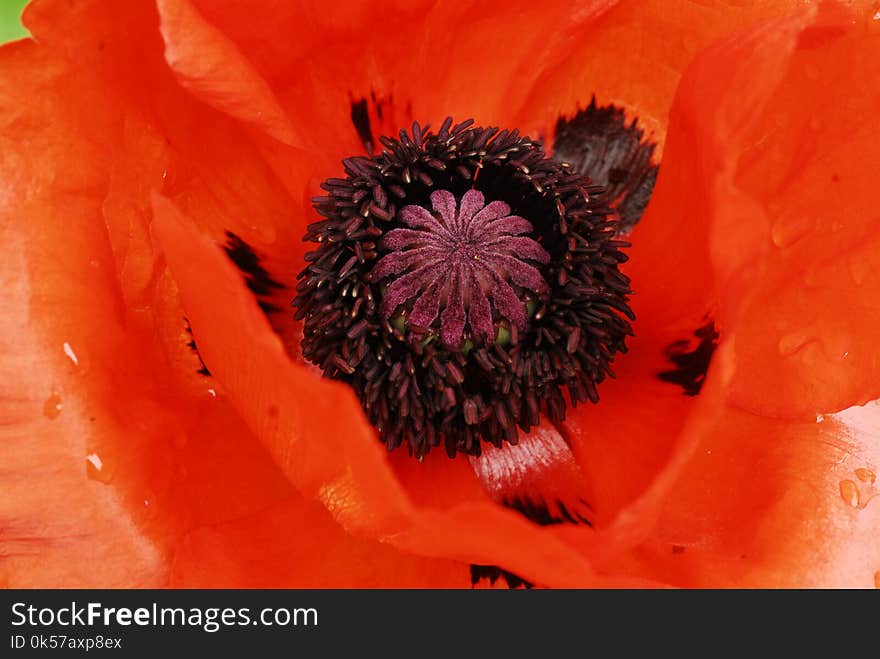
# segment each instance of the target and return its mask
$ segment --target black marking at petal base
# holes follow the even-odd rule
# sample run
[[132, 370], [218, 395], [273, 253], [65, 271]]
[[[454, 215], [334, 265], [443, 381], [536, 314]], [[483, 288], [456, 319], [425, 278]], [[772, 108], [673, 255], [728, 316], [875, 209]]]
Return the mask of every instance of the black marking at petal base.
[[[572, 524], [593, 526], [592, 521], [581, 511], [560, 501], [550, 503], [518, 498], [502, 501], [502, 505], [515, 510], [531, 521], [542, 526], [547, 526], [563, 524]], [[578, 499], [577, 506], [582, 509], [590, 509], [589, 503], [582, 499]]]
[[390, 104], [393, 102], [393, 96], [378, 98], [374, 89], [371, 93], [371, 99], [376, 109], [377, 118], [381, 121], [384, 115], [384, 106], [386, 102]]
[[510, 589], [532, 589], [534, 584], [513, 573], [496, 566], [471, 564], [470, 568], [471, 580], [472, 586], [477, 586], [481, 580], [488, 580], [492, 586], [500, 579], [504, 579]]
[[[375, 142], [372, 131], [367, 99], [362, 97], [360, 100], [351, 102], [351, 111], [350, 116], [357, 133], [368, 153], [372, 154], [374, 152]], [[377, 105], [377, 111], [381, 114], [381, 107]]]
[[197, 371], [198, 374], [205, 376], [209, 376], [211, 375], [210, 371], [205, 364], [202, 359], [193, 335], [190, 323], [187, 318], [184, 318], [186, 332], [190, 336], [190, 340], [187, 342], [187, 346], [194, 352], [199, 362], [200, 367]]
[[280, 310], [280, 308], [266, 299], [273, 291], [285, 288], [282, 284], [273, 279], [266, 269], [262, 266], [260, 257], [256, 253], [253, 248], [233, 232], [226, 231], [227, 242], [224, 246], [224, 250], [230, 259], [244, 275], [247, 287], [255, 294], [260, 307], [267, 316]]
[[657, 377], [663, 381], [681, 386], [686, 396], [695, 396], [699, 394], [713, 356], [718, 344], [719, 336], [713, 321], [709, 319], [706, 323], [695, 331], [694, 335], [698, 340], [696, 347], [692, 340], [682, 340], [674, 342], [665, 348], [665, 354], [668, 359], [676, 368], [658, 373]]
[[557, 120], [554, 144], [554, 158], [571, 164], [576, 170], [590, 179], [592, 183], [606, 187], [606, 200], [619, 214], [622, 233], [631, 230], [642, 216], [650, 199], [659, 168], [652, 160], [656, 144], [645, 138], [643, 130], [635, 118], [628, 124], [625, 112], [614, 105], [598, 106], [594, 96], [589, 106], [570, 118], [561, 117]]

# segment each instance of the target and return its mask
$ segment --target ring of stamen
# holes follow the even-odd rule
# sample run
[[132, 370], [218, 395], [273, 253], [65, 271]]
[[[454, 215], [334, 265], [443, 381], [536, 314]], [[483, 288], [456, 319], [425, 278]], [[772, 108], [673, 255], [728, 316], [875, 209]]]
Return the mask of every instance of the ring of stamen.
[[598, 400], [597, 385], [610, 375], [614, 355], [624, 350], [633, 315], [628, 305], [629, 281], [619, 270], [626, 244], [615, 237], [615, 226], [599, 190], [565, 164], [548, 159], [538, 144], [512, 131], [475, 127], [470, 121], [454, 126], [448, 118], [435, 134], [417, 124], [396, 139], [382, 138], [383, 152], [371, 157], [353, 157], [343, 161], [346, 177], [329, 179], [321, 185], [327, 193], [313, 202], [322, 219], [310, 225], [305, 239], [316, 243], [297, 286], [296, 317], [304, 321], [302, 348], [305, 358], [320, 366], [326, 376], [347, 382], [358, 395], [368, 417], [389, 449], [404, 445], [417, 457], [443, 442], [448, 454], [479, 454], [482, 441], [499, 446], [539, 423], [542, 414], [555, 422], [564, 418], [567, 404]]

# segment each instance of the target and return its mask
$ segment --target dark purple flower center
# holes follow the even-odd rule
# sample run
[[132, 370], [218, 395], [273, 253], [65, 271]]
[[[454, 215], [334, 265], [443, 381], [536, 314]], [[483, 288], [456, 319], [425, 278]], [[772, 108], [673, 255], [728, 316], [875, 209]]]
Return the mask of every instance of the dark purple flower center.
[[598, 401], [597, 386], [610, 375], [614, 355], [626, 350], [626, 338], [632, 334], [629, 279], [620, 270], [627, 244], [617, 238], [618, 222], [599, 189], [569, 165], [547, 157], [540, 144], [512, 130], [475, 126], [470, 120], [456, 124], [448, 117], [435, 132], [417, 123], [398, 138], [381, 137], [382, 152], [343, 160], [344, 178], [329, 178], [321, 184], [326, 194], [313, 200], [320, 219], [310, 224], [305, 239], [315, 243], [297, 283], [296, 318], [303, 320], [302, 354], [329, 377], [349, 383], [388, 449], [404, 445], [419, 458], [442, 443], [450, 457], [460, 452], [478, 456], [485, 441], [499, 447], [538, 425], [542, 416], [555, 423], [564, 420], [568, 405]]
[[528, 220], [510, 213], [510, 206], [502, 201], [485, 202], [484, 195], [475, 189], [465, 192], [458, 205], [453, 194], [446, 190], [436, 190], [430, 196], [433, 213], [418, 205], [404, 206], [397, 215], [398, 222], [406, 227], [391, 230], [381, 240], [380, 247], [390, 252], [380, 259], [369, 275], [374, 282], [392, 278], [382, 296], [381, 313], [387, 319], [402, 312], [407, 314], [407, 327], [417, 335], [438, 334], [444, 345], [454, 348], [461, 346], [469, 327], [468, 337], [477, 345], [496, 340], [497, 325], [505, 320], [520, 331], [527, 329], [528, 315], [523, 293], [528, 291], [540, 295], [547, 291], [548, 287], [541, 273], [531, 262], [547, 264], [551, 257], [540, 244], [527, 235], [534, 229]]

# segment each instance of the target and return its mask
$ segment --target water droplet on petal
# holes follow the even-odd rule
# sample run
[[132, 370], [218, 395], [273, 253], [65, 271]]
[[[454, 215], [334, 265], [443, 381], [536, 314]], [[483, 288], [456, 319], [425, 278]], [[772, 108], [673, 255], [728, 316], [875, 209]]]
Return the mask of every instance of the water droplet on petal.
[[811, 341], [811, 338], [801, 333], [791, 333], [782, 337], [779, 341], [778, 346], [778, 350], [781, 356], [786, 357], [791, 356]]
[[63, 407], [61, 399], [55, 392], [44, 402], [43, 412], [46, 417], [50, 419], [54, 419], [58, 417]]
[[97, 453], [92, 453], [86, 456], [86, 470], [89, 478], [106, 484], [111, 481], [112, 475], [107, 466]]
[[63, 348], [64, 352], [67, 356], [73, 363], [74, 365], [78, 365], [79, 363], [77, 356], [68, 342], [63, 342]]
[[860, 481], [873, 485], [876, 481], [876, 474], [872, 470], [865, 468], [858, 468], [854, 470], [855, 474]]
[[852, 480], [846, 479], [841, 481], [840, 482], [839, 487], [841, 496], [845, 503], [855, 508], [859, 507], [860, 499], [859, 489], [855, 483]]
[[162, 191], [167, 194], [173, 194], [178, 191], [177, 180], [177, 170], [172, 165], [163, 169], [161, 177], [162, 185]]
[[820, 423], [824, 421], [825, 419], [824, 415], [820, 414], [817, 414], [816, 417], [816, 423]]

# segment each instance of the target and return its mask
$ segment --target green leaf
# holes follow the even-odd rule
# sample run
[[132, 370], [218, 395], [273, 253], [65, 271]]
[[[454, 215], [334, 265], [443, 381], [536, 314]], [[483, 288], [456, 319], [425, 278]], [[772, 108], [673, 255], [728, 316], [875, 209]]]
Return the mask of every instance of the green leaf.
[[20, 15], [23, 8], [27, 4], [28, 0], [0, 0], [0, 44], [27, 36], [28, 32], [25, 30], [20, 21]]

